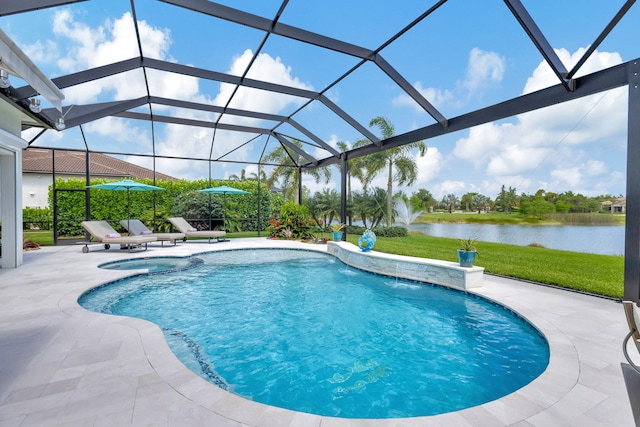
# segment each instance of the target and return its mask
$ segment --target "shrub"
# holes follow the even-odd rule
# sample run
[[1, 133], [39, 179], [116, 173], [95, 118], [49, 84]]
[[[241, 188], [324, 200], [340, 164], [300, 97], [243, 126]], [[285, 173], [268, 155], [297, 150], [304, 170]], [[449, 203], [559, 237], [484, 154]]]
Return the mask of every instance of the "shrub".
[[[393, 226], [391, 227], [377, 227], [372, 229], [376, 236], [381, 237], [405, 237], [409, 235], [406, 228], [399, 226]], [[361, 226], [348, 226], [346, 229], [347, 234], [358, 235], [362, 235], [366, 229], [365, 227]]]
[[183, 217], [189, 221], [198, 229], [209, 229], [208, 221], [210, 216], [216, 220], [212, 222], [212, 229], [218, 227], [222, 227], [223, 209], [222, 202], [216, 197], [211, 197], [207, 194], [194, 191], [189, 191], [177, 195], [174, 199], [170, 212], [172, 217]]
[[27, 207], [23, 209], [23, 230], [50, 230], [52, 223], [53, 219], [51, 210], [48, 208], [41, 208]]
[[272, 238], [297, 239], [315, 239], [313, 231], [317, 224], [313, 219], [309, 217], [308, 208], [303, 205], [298, 205], [290, 201], [284, 203], [281, 210], [278, 218], [271, 218], [267, 229]]
[[[227, 185], [227, 181], [195, 180], [197, 181], [171, 180], [154, 182], [147, 179], [137, 179], [137, 181], [162, 187], [165, 191], [131, 192], [128, 205], [126, 191], [90, 190], [90, 220], [108, 220], [114, 222], [127, 218], [129, 206], [131, 218], [142, 219], [148, 225], [152, 225], [156, 231], [168, 231], [172, 228], [164, 219], [171, 216], [182, 216], [186, 218], [200, 218], [199, 225], [209, 228], [209, 197], [211, 197], [211, 216], [215, 219], [213, 226], [221, 226], [223, 215], [222, 207], [224, 196], [216, 194], [209, 195], [195, 191], [212, 186]], [[281, 206], [281, 196], [272, 194], [263, 182], [259, 187], [257, 181], [248, 181], [236, 182], [232, 186], [249, 192], [250, 194], [226, 197], [226, 213], [230, 227], [253, 231], [266, 228], [269, 215], [275, 206]], [[57, 191], [58, 209], [58, 232], [62, 235], [81, 235], [85, 232], [79, 223], [85, 219], [85, 193], [81, 191]], [[85, 180], [73, 178], [65, 180], [58, 177], [55, 187], [60, 190], [69, 189], [78, 190], [87, 188]], [[92, 185], [103, 183], [109, 180], [97, 178], [91, 181]], [[49, 187], [49, 202], [52, 206], [53, 198], [52, 187]], [[262, 222], [258, 225], [258, 211]], [[232, 223], [235, 218], [243, 220]]]

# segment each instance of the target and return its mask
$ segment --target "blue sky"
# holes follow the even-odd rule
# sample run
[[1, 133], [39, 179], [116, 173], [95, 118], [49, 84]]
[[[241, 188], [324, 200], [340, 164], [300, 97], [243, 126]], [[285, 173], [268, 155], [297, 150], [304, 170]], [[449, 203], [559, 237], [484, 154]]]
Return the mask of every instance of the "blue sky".
[[[515, 187], [518, 192], [534, 193], [539, 189], [557, 192], [571, 191], [588, 195], [625, 194], [627, 89], [623, 88], [427, 141], [427, 156], [415, 158], [420, 168], [418, 181], [410, 187], [397, 187], [407, 194], [424, 187], [439, 199], [450, 193], [479, 192], [495, 199], [502, 185]], [[555, 77], [502, 1], [451, 0], [384, 50], [380, 54], [448, 118], [556, 84]], [[50, 78], [137, 56], [129, 0], [94, 0], [82, 3], [0, 18], [0, 26]], [[241, 75], [264, 35], [260, 32], [155, 1], [136, 1], [145, 56]], [[320, 1], [312, 2], [290, 1], [279, 21], [374, 50], [430, 6], [423, 1], [405, 0], [392, 6], [372, 6], [371, 2]], [[394, 124], [397, 135], [435, 122], [373, 64], [367, 64], [329, 90], [325, 95], [364, 125], [376, 116], [383, 116]], [[319, 91], [353, 67], [359, 60], [276, 36], [270, 36], [247, 77]], [[569, 70], [623, 4], [623, 0], [541, 1], [524, 0], [525, 5]], [[145, 122], [110, 117], [82, 126], [89, 149], [150, 154], [152, 130]], [[187, 100], [224, 106], [232, 87], [190, 77], [147, 70], [151, 90], [159, 96], [175, 96]], [[579, 75], [640, 57], [636, 30], [640, 21], [640, 8], [637, 4], [599, 47]], [[68, 105], [137, 98], [146, 94], [141, 70], [63, 90]], [[157, 153], [208, 158], [212, 137], [210, 129], [161, 124], [154, 129]], [[317, 102], [293, 117], [332, 146], [341, 141], [350, 144], [364, 137]], [[212, 153], [239, 162], [273, 149], [274, 141], [218, 130]], [[304, 100], [241, 88], [230, 107], [288, 115], [297, 110]], [[159, 159], [156, 168], [161, 172], [188, 179], [206, 178], [209, 172], [206, 163]], [[67, 148], [85, 148], [79, 128], [72, 128], [62, 132], [48, 131], [35, 145]], [[270, 19], [276, 14], [281, 2], [237, 0], [220, 2]], [[256, 166], [231, 163], [215, 163], [211, 177], [221, 180], [244, 169], [255, 173]], [[210, 120], [216, 115], [154, 106], [154, 113]], [[223, 122], [256, 126], [271, 126], [268, 122], [224, 117]], [[127, 155], [126, 160], [151, 168], [151, 159]], [[305, 178], [304, 184], [314, 192], [328, 186]], [[294, 137], [301, 136], [295, 128], [285, 126], [279, 130]], [[247, 144], [230, 154], [228, 141]], [[334, 168], [332, 187], [338, 189], [339, 172]], [[385, 177], [381, 174], [372, 185], [385, 187]], [[313, 149], [317, 158], [328, 157], [325, 150]]]

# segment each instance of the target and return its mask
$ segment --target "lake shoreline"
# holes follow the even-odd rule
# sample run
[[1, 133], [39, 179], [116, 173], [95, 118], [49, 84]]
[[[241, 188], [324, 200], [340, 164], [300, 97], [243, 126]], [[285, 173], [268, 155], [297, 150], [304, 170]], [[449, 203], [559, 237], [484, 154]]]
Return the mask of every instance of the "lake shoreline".
[[572, 225], [577, 226], [587, 226], [591, 225], [600, 226], [621, 226], [625, 225], [625, 214], [602, 214], [598, 213], [592, 214], [553, 214], [549, 217], [541, 218], [532, 218], [522, 216], [516, 213], [512, 214], [506, 214], [497, 212], [485, 213], [455, 211], [451, 213], [446, 212], [428, 213], [424, 213], [417, 218], [412, 224], [429, 224], [433, 223], [450, 224], [491, 224], [495, 225], [560, 226]]

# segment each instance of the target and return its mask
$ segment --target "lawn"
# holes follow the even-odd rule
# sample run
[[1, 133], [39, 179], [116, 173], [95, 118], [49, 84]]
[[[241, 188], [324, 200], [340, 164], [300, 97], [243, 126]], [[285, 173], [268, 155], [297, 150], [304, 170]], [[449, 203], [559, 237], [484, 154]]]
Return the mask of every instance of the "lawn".
[[[622, 299], [624, 278], [624, 257], [573, 252], [536, 247], [512, 245], [488, 242], [477, 242], [478, 255], [476, 265], [486, 268], [484, 272], [563, 287], [585, 292]], [[378, 237], [374, 250], [395, 254], [452, 261], [457, 261], [457, 250], [460, 246], [459, 239], [444, 238], [412, 233], [406, 238], [390, 238]], [[348, 241], [357, 245], [358, 236], [349, 234]]]

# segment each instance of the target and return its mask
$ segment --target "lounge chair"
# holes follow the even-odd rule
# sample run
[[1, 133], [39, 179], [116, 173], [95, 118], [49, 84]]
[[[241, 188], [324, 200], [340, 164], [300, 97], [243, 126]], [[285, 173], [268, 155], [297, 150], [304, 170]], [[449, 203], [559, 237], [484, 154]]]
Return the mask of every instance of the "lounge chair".
[[[106, 250], [110, 249], [111, 244], [120, 244], [122, 248], [126, 248], [130, 250], [133, 248], [140, 248], [144, 243], [144, 250], [146, 250], [149, 242], [157, 241], [157, 238], [152, 236], [122, 236], [118, 233], [105, 221], [83, 221], [81, 224], [94, 240], [103, 244]], [[89, 252], [88, 245], [92, 242], [82, 242], [86, 246], [81, 250], [85, 253]]]
[[164, 241], [169, 241], [175, 245], [177, 240], [184, 239], [185, 235], [184, 233], [154, 233], [146, 227], [142, 221], [136, 219], [134, 220], [121, 220], [120, 223], [131, 235], [138, 236], [151, 236], [156, 237], [158, 241], [160, 241], [163, 246]]
[[212, 230], [198, 230], [181, 217], [176, 218], [168, 218], [168, 220], [179, 232], [184, 233], [185, 236], [183, 240], [186, 241], [187, 238], [192, 237], [207, 237], [210, 244], [211, 238], [215, 238], [219, 241], [223, 241], [226, 235], [226, 231]]
[[633, 362], [629, 356], [627, 349], [627, 343], [632, 338], [638, 352], [640, 353], [640, 332], [637, 327], [640, 323], [640, 309], [634, 302], [628, 301], [623, 301], [623, 305], [628, 325], [629, 325], [629, 332], [623, 342], [623, 353], [629, 364], [634, 370], [640, 374], [640, 367]]

